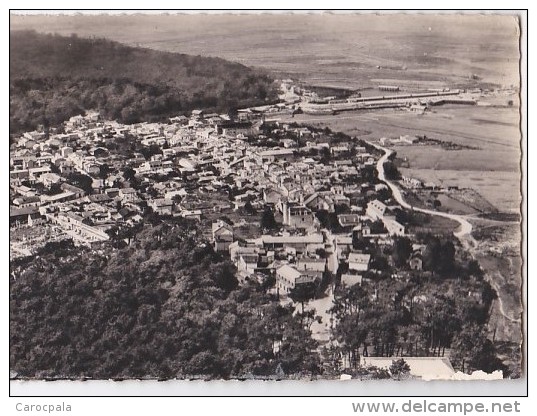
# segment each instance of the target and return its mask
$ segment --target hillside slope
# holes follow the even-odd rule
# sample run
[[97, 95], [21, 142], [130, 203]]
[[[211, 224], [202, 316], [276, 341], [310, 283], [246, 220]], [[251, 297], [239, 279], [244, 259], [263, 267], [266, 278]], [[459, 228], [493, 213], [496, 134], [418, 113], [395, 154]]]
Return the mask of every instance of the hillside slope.
[[171, 53], [131, 47], [103, 39], [89, 39], [40, 34], [29, 31], [11, 31], [10, 40], [10, 131], [14, 133], [33, 128], [42, 123], [58, 124], [73, 115], [90, 108], [99, 110], [105, 117], [119, 120], [127, 123], [158, 120], [171, 115], [189, 111], [194, 108], [204, 108], [222, 111], [230, 111], [241, 106], [262, 104], [276, 98], [272, 80], [266, 75], [237, 63], [232, 63], [219, 58], [211, 58]]

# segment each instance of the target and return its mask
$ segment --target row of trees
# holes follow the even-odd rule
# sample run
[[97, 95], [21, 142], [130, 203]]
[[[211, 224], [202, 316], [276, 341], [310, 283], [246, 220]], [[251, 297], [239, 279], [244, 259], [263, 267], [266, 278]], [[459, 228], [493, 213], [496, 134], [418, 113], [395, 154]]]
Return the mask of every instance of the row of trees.
[[332, 311], [334, 321], [333, 335], [340, 346], [340, 352], [348, 357], [349, 362], [357, 366], [361, 355], [386, 356], [443, 356], [450, 348], [450, 356], [455, 368], [465, 371], [480, 369], [486, 371], [505, 369], [495, 352], [493, 344], [488, 340], [485, 328], [491, 303], [496, 294], [487, 282], [472, 279], [464, 281], [453, 279], [435, 279], [413, 278], [407, 282], [386, 280], [370, 281], [340, 290], [337, 294]]

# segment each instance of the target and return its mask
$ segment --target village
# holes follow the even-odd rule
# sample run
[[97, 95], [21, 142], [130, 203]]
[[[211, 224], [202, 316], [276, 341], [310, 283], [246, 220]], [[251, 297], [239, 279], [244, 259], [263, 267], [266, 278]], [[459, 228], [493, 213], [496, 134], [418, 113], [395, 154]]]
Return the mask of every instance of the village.
[[[353, 237], [364, 236], [387, 244], [392, 235], [405, 235], [405, 226], [396, 220], [395, 211], [399, 208], [389, 197], [386, 186], [373, 177], [373, 168], [380, 154], [372, 147], [352, 139], [347, 141], [330, 133], [260, 120], [232, 120], [227, 116], [193, 111], [190, 119], [183, 116], [170, 119], [170, 124], [148, 123], [127, 125], [101, 120], [97, 113], [73, 117], [65, 124], [63, 133], [37, 132], [25, 133], [12, 148], [10, 159], [10, 213], [12, 256], [27, 255], [51, 239], [71, 238], [78, 244], [87, 245], [108, 240], [113, 232], [142, 223], [147, 215], [177, 216], [198, 221], [214, 218], [210, 231], [215, 250], [228, 252], [240, 271], [247, 276], [267, 267], [274, 269], [275, 253], [285, 252], [285, 258], [293, 258], [300, 270], [311, 276], [327, 270], [336, 274], [340, 260], [351, 254]], [[233, 223], [222, 219], [233, 213], [246, 213], [245, 220], [252, 216], [252, 212], [266, 213], [271, 218], [258, 233], [245, 240], [235, 236]], [[369, 259], [360, 265], [350, 262], [352, 271], [361, 272], [368, 270]], [[331, 254], [322, 263], [318, 252]]]
[[[344, 269], [341, 282], [348, 285], [359, 283], [376, 259], [356, 249], [357, 241], [367, 241], [379, 247], [393, 244], [393, 236], [409, 236], [401, 206], [393, 200], [387, 186], [376, 178], [374, 168], [380, 155], [378, 150], [364, 142], [329, 132], [242, 117], [232, 121], [228, 115], [208, 114], [196, 109], [189, 118], [182, 116], [171, 118], [169, 124], [149, 123], [126, 125], [104, 120], [95, 112], [73, 117], [66, 122], [61, 133], [37, 131], [26, 133], [13, 144], [10, 159], [10, 196], [11, 254], [13, 258], [30, 255], [48, 242], [72, 238], [76, 245], [90, 245], [118, 237], [127, 240], [128, 232], [150, 216], [181, 217], [206, 224], [207, 234], [217, 252], [226, 252], [235, 264], [242, 280], [272, 275], [277, 277], [276, 288], [284, 294], [301, 283], [314, 281], [326, 272], [336, 275]], [[415, 244], [409, 264], [412, 269], [420, 269], [423, 245]], [[404, 177], [401, 185], [421, 186], [420, 182]], [[262, 221], [251, 221], [256, 212]]]
[[[68, 379], [76, 397], [101, 395], [203, 397], [251, 396], [376, 396], [428, 394], [428, 383], [454, 395], [522, 393], [527, 372], [526, 317], [527, 191], [525, 187], [527, 80], [527, 10], [449, 10], [440, 14], [403, 11], [252, 10], [62, 10], [53, 11], [9, 9], [9, 347], [10, 397], [62, 397]], [[375, 401], [354, 400], [352, 411], [377, 410]], [[385, 409], [399, 411], [395, 401]]]
[[[381, 279], [406, 282], [418, 275], [431, 276], [422, 265], [427, 242], [420, 233], [415, 233], [416, 219], [396, 202], [388, 186], [378, 178], [377, 165], [383, 153], [368, 142], [323, 129], [265, 121], [263, 115], [241, 114], [234, 117], [196, 110], [189, 116], [172, 117], [168, 123], [143, 123], [126, 125], [104, 120], [95, 112], [73, 117], [58, 130], [46, 129], [23, 134], [12, 143], [10, 161], [10, 255], [12, 259], [33, 255], [49, 242], [71, 240], [75, 245], [93, 247], [108, 243], [113, 247], [129, 244], [142, 224], [169, 218], [179, 218], [197, 222], [215, 252], [227, 256], [236, 267], [238, 282], [256, 281], [284, 302], [294, 301], [317, 314], [311, 324], [312, 336], [323, 346], [329, 345], [335, 323], [330, 308], [338, 291]], [[412, 244], [401, 254], [394, 254], [397, 240], [403, 237]], [[429, 358], [442, 364], [449, 373], [453, 371], [446, 358], [438, 356]], [[419, 303], [428, 299], [421, 294], [410, 301]], [[373, 288], [371, 302], [381, 295]], [[403, 178], [401, 185], [408, 186], [409, 179]]]

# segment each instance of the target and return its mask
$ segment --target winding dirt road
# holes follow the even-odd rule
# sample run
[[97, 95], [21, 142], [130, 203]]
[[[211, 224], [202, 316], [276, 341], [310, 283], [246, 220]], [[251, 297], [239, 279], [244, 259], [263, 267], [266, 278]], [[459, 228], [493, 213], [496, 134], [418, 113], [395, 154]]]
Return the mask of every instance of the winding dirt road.
[[446, 218], [453, 220], [459, 223], [459, 228], [453, 232], [454, 236], [459, 239], [466, 248], [476, 248], [476, 240], [471, 236], [472, 229], [472, 225], [461, 215], [442, 212], [415, 207], [412, 206], [404, 200], [402, 193], [398, 186], [390, 180], [386, 179], [383, 165], [388, 159], [392, 155], [393, 151], [376, 144], [368, 141], [369, 144], [380, 150], [384, 151], [384, 155], [377, 161], [378, 178], [387, 184], [391, 190], [394, 198], [403, 208], [412, 209], [415, 211]]
[[[394, 183], [386, 179], [383, 164], [389, 158], [393, 151], [370, 141], [366, 142], [378, 149], [384, 151], [384, 155], [378, 160], [377, 164], [378, 178], [387, 184], [391, 190], [394, 198], [401, 206], [407, 209], [412, 209], [415, 211], [451, 219], [459, 223], [458, 229], [453, 232], [454, 235], [469, 252], [474, 256], [474, 251], [477, 247], [477, 243], [471, 234], [472, 230], [472, 224], [468, 222], [464, 216], [460, 215], [441, 212], [421, 208], [413, 207], [405, 201], [399, 187]], [[504, 309], [499, 286], [492, 276], [489, 276], [488, 280], [498, 295], [497, 301], [499, 313], [507, 320], [512, 323], [519, 323], [520, 319], [514, 318], [508, 315]]]

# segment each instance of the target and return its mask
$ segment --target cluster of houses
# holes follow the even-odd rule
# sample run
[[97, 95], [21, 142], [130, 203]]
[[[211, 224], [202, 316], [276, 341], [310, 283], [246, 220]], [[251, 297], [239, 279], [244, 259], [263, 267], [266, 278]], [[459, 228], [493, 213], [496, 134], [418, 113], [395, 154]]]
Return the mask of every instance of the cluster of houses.
[[[245, 240], [238, 239], [235, 235], [233, 226], [221, 219], [212, 223], [212, 239], [215, 251], [227, 253], [237, 268], [240, 277], [244, 280], [255, 279], [261, 282], [268, 276], [275, 276], [278, 293], [285, 296], [299, 284], [319, 282], [326, 271], [340, 276], [340, 282], [348, 287], [361, 283], [365, 273], [372, 270], [372, 255], [354, 248], [356, 240], [367, 240], [383, 245], [393, 244], [393, 238], [404, 234], [404, 226], [395, 227], [389, 231], [389, 225], [383, 233], [378, 234], [372, 233], [367, 223], [380, 218], [387, 224], [399, 224], [389, 214], [383, 215], [388, 212], [387, 207], [379, 201], [375, 200], [369, 203], [366, 215], [346, 214], [338, 216], [345, 218], [352, 217], [352, 227], [340, 233], [335, 233], [321, 227], [315, 220], [310, 227], [301, 231], [301, 227], [285, 227], [277, 233], [263, 234], [258, 237]], [[409, 260], [409, 268], [413, 270], [422, 270], [421, 254], [425, 246], [416, 246]], [[343, 274], [339, 268], [345, 265]], [[375, 211], [381, 208], [381, 213]]]
[[[176, 216], [199, 221], [207, 214], [244, 210], [246, 206], [259, 212], [269, 208], [278, 218], [277, 230], [263, 230], [259, 236], [245, 241], [237, 238], [232, 225], [222, 220], [210, 224], [215, 251], [228, 253], [243, 278], [260, 278], [261, 274], [276, 276], [276, 287], [285, 294], [297, 285], [321, 278], [324, 272], [336, 273], [342, 261], [350, 266], [342, 279], [347, 285], [359, 283], [363, 272], [368, 270], [371, 262], [370, 255], [354, 251], [352, 241], [356, 237], [386, 239], [405, 234], [405, 227], [396, 220], [394, 211], [398, 206], [375, 198], [385, 185], [362, 179], [362, 170], [374, 168], [377, 157], [374, 150], [354, 139], [331, 141], [326, 132], [282, 123], [267, 123], [259, 118], [231, 117], [197, 110], [189, 116], [172, 117], [168, 123], [142, 123], [127, 125], [101, 119], [98, 113], [92, 112], [72, 118], [63, 124], [62, 131], [37, 131], [26, 133], [14, 141], [10, 149], [10, 225], [21, 233], [25, 228], [38, 226], [59, 231], [79, 245], [109, 240], [118, 227], [137, 225], [150, 213], [161, 216]], [[337, 219], [338, 230], [329, 230], [318, 220], [320, 211]], [[278, 145], [264, 146], [264, 141], [279, 137]], [[371, 231], [374, 222], [383, 224], [383, 232]], [[35, 250], [30, 239], [26, 239], [24, 248], [29, 251]], [[321, 154], [330, 156], [321, 162]], [[223, 197], [215, 203], [215, 194]]]
[[[298, 285], [320, 280], [326, 271], [337, 275], [340, 264], [347, 264], [347, 271], [341, 275], [341, 282], [348, 286], [361, 283], [363, 274], [371, 269], [371, 255], [353, 249], [353, 240], [360, 238], [381, 240], [387, 243], [393, 241], [393, 237], [405, 235], [405, 226], [396, 220], [395, 210], [400, 208], [394, 201], [390, 206], [374, 198], [378, 192], [386, 188], [384, 184], [364, 182], [359, 180], [361, 170], [375, 164], [375, 157], [367, 152], [363, 146], [347, 143], [339, 143], [335, 146], [307, 141], [306, 147], [328, 147], [333, 156], [330, 162], [325, 164], [291, 149], [280, 148], [261, 151], [249, 158], [245, 156], [234, 173], [239, 179], [243, 189], [252, 183], [256, 185], [235, 197], [235, 208], [240, 208], [242, 202], [247, 201], [257, 209], [269, 208], [280, 216], [278, 231], [242, 241], [234, 236], [232, 225], [221, 220], [213, 223], [212, 234], [215, 251], [228, 252], [243, 279], [254, 278], [261, 281], [265, 276], [275, 276], [279, 294], [286, 294]], [[326, 230], [317, 218], [320, 211], [336, 216], [339, 230]], [[346, 149], [340, 154], [347, 157], [352, 147], [354, 151], [351, 159], [347, 161], [338, 157], [338, 149]], [[383, 224], [383, 232], [371, 231], [375, 222]]]

